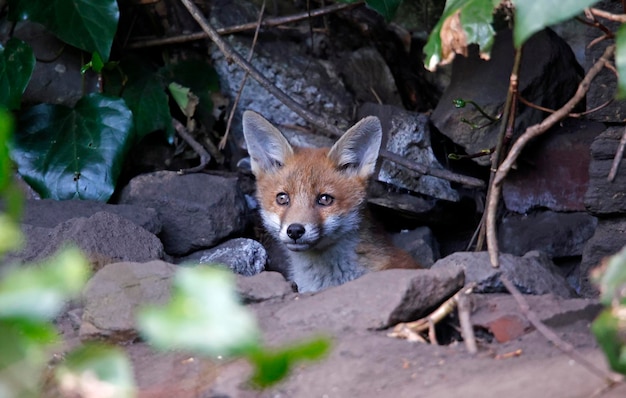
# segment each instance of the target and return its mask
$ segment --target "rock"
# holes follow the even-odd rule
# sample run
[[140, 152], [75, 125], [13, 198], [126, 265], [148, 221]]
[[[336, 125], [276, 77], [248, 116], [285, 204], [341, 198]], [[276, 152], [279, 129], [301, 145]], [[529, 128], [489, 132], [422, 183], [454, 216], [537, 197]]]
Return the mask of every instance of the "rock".
[[616, 219], [600, 219], [594, 234], [585, 245], [579, 270], [579, 284], [578, 288], [581, 295], [585, 297], [593, 297], [597, 296], [598, 292], [597, 288], [593, 285], [589, 274], [592, 269], [600, 264], [603, 258], [613, 255], [622, 249], [626, 244], [626, 219], [622, 218]]
[[584, 200], [585, 205], [590, 212], [595, 215], [605, 215], [626, 214], [626, 161], [621, 162], [614, 180], [609, 182], [607, 178], [611, 168], [619, 143], [624, 131], [624, 127], [610, 127], [596, 138], [591, 145], [591, 162], [589, 166], [589, 186], [585, 195]]
[[157, 214], [156, 210], [139, 205], [116, 205], [87, 200], [75, 200], [59, 201], [48, 199], [41, 200], [28, 200], [25, 202], [24, 213], [22, 219], [22, 223], [40, 227], [53, 228], [59, 224], [70, 219], [80, 217], [89, 217], [98, 212], [104, 211], [124, 218], [132, 222], [145, 229], [153, 234], [158, 235], [161, 231], [162, 226]]
[[262, 302], [272, 299], [282, 298], [293, 293], [292, 284], [286, 280], [281, 274], [277, 272], [265, 271], [253, 276], [244, 276], [238, 275], [236, 279], [237, 289], [237, 293], [245, 304]]
[[[352, 124], [351, 118], [354, 100], [344, 85], [337, 70], [331, 63], [308, 54], [306, 46], [285, 40], [258, 40], [255, 46], [251, 64], [279, 89], [308, 110], [344, 130]], [[249, 78], [239, 98], [239, 104], [232, 122], [231, 137], [235, 147], [245, 148], [241, 123], [243, 110], [253, 110], [260, 113], [289, 136], [287, 126], [296, 126], [296, 130], [309, 126], [306, 122], [260, 85], [256, 80]], [[215, 46], [210, 46], [210, 55], [220, 81], [220, 90], [232, 99], [236, 98], [245, 74], [243, 70], [229, 59]], [[258, 16], [258, 8], [243, 2], [237, 3], [237, 13], [233, 12], [232, 1], [211, 1], [211, 19], [216, 27], [230, 26], [255, 20]], [[230, 35], [226, 39], [236, 52], [246, 57], [252, 45], [252, 38], [239, 35]]]
[[79, 333], [82, 339], [99, 339], [103, 338], [115, 342], [131, 342], [136, 338], [135, 321], [136, 310], [141, 306], [149, 304], [160, 305], [167, 303], [170, 297], [170, 288], [177, 266], [161, 261], [153, 261], [145, 263], [124, 262], [109, 264], [96, 273], [88, 282], [83, 292], [82, 297], [84, 308], [81, 327]]
[[431, 266], [440, 258], [438, 244], [429, 227], [420, 227], [413, 230], [407, 231], [403, 231], [391, 235], [392, 242], [397, 246], [408, 252], [419, 264], [426, 268]]
[[[511, 295], [505, 294], [479, 294], [473, 296], [473, 309], [471, 320], [473, 325], [487, 330], [494, 335], [497, 342], [502, 343], [516, 339], [534, 329], [521, 310], [519, 305]], [[565, 300], [557, 296], [548, 294], [541, 296], [529, 296], [525, 297], [532, 311], [538, 316], [539, 320], [553, 328], [581, 321], [589, 323], [593, 321], [603, 307], [597, 300], [583, 299], [571, 299]]]
[[364, 47], [341, 55], [338, 65], [342, 77], [346, 85], [347, 89], [354, 93], [355, 98], [359, 103], [376, 102], [401, 108], [403, 105], [393, 76], [389, 68], [380, 54], [375, 48], [369, 47]]
[[498, 230], [498, 239], [501, 252], [521, 256], [530, 251], [537, 250], [545, 253], [552, 258], [576, 256], [580, 256], [588, 239], [593, 235], [598, 222], [596, 218], [584, 212], [560, 213], [549, 211], [536, 211], [526, 215], [508, 214], [504, 216]]
[[204, 174], [195, 174], [179, 175], [175, 172], [167, 171], [161, 171], [134, 177], [121, 192], [119, 203], [128, 204], [142, 204], [156, 209], [163, 224], [163, 228], [160, 237], [167, 253], [174, 255], [183, 255], [196, 250], [211, 247], [229, 236], [243, 233], [247, 223], [247, 210], [245, 198], [238, 186], [236, 178]]
[[149, 232], [124, 218], [107, 212], [98, 212], [88, 218], [81, 217], [69, 220], [60, 224], [54, 228], [35, 227], [25, 223], [22, 228], [28, 242], [23, 250], [10, 254], [6, 260], [7, 262], [16, 261], [21, 263], [39, 261], [50, 256], [62, 247], [69, 243], [73, 243], [84, 252], [94, 269], [98, 269], [109, 263], [124, 261], [136, 261], [141, 262], [160, 259], [164, 256], [163, 246], [157, 237]]
[[[491, 123], [470, 104], [462, 108], [456, 108], [453, 101], [459, 98], [476, 102], [487, 114], [495, 116], [502, 112], [508, 88], [514, 57], [511, 31], [502, 31], [497, 34], [491, 53], [491, 59], [485, 62], [479, 58], [476, 48], [470, 47], [469, 57], [456, 56], [453, 62], [451, 82], [432, 114], [432, 121], [439, 131], [464, 148], [467, 154], [477, 154], [483, 150], [495, 147], [500, 127], [500, 123]], [[578, 64], [569, 46], [552, 31], [547, 29], [532, 36], [524, 47], [520, 75], [519, 92], [526, 100], [550, 109], [557, 109], [572, 97], [582, 77], [582, 69]], [[541, 121], [545, 118], [544, 112], [520, 105], [515, 120], [513, 131], [522, 132], [528, 127]], [[482, 165], [490, 165], [489, 155], [472, 159]], [[462, 120], [467, 121], [482, 128], [473, 128]]]
[[[614, 101], [617, 88], [617, 80], [614, 72], [603, 68], [593, 81], [586, 96], [587, 105], [587, 109], [602, 108], [590, 113], [585, 117], [598, 121], [610, 123], [623, 123], [626, 119], [626, 104], [622, 101]], [[599, 37], [595, 26], [580, 26], [580, 24], [576, 24], [575, 30], [584, 33], [583, 42], [584, 48], [585, 62], [583, 66], [587, 70], [598, 60], [610, 44], [606, 41], [602, 41], [591, 46], [588, 44]], [[624, 10], [622, 5], [609, 0], [600, 0], [593, 6], [611, 13], [622, 14]], [[622, 24], [616, 21], [605, 20], [601, 23], [610, 31], [616, 32]]]
[[517, 167], [509, 173], [502, 187], [502, 196], [507, 209], [520, 213], [526, 213], [535, 208], [545, 208], [556, 211], [585, 211], [584, 197], [589, 185], [589, 166], [591, 159], [589, 149], [595, 137], [605, 130], [604, 124], [585, 120], [570, 120], [557, 127], [551, 132], [539, 138], [525, 149], [517, 163]]
[[458, 291], [464, 284], [463, 273], [460, 268], [451, 268], [436, 270], [415, 270], [395, 269], [369, 273], [353, 281], [313, 294], [300, 295], [299, 300], [288, 302], [281, 308], [276, 311], [271, 321], [284, 329], [314, 322], [320, 328], [320, 332], [346, 332], [391, 326], [399, 322], [415, 320], [427, 314], [437, 306]]
[[534, 294], [538, 295], [551, 293], [567, 298], [575, 296], [565, 279], [557, 273], [554, 265], [546, 255], [538, 252], [530, 252], [521, 257], [514, 256], [506, 253], [500, 255], [500, 268], [491, 267], [488, 252], [457, 252], [437, 261], [431, 269], [461, 266], [465, 270], [466, 283], [475, 282], [477, 285], [475, 291], [479, 293], [506, 292], [506, 289], [499, 279], [502, 272], [523, 294]]
[[[429, 121], [426, 115], [406, 111], [397, 107], [368, 103], [359, 108], [359, 118], [371, 115], [376, 116], [380, 119], [384, 134], [383, 143], [384, 148], [416, 163], [432, 168], [443, 169], [432, 151], [430, 138]], [[449, 181], [428, 175], [422, 175], [410, 171], [387, 160], [383, 160], [380, 170], [376, 176], [378, 180], [400, 188], [428, 195], [436, 198], [454, 201], [459, 200], [458, 192], [451, 188]]]
[[245, 238], [236, 238], [225, 242], [213, 248], [197, 252], [181, 259], [180, 263], [191, 262], [196, 262], [200, 264], [220, 264], [228, 266], [235, 273], [246, 276], [250, 276], [258, 274], [265, 270], [268, 255], [262, 244], [254, 240]]

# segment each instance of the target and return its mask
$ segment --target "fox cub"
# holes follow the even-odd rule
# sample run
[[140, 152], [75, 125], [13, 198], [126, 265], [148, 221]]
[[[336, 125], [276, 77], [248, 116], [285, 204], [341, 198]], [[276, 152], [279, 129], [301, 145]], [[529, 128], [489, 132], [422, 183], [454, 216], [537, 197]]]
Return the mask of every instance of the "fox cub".
[[330, 148], [306, 148], [292, 147], [279, 130], [257, 113], [246, 111], [243, 116], [243, 130], [251, 160], [252, 170], [257, 182], [257, 193], [262, 221], [268, 232], [287, 249], [290, 259], [292, 279], [297, 285], [300, 292], [310, 292], [341, 284], [357, 278], [370, 271], [392, 268], [420, 268], [408, 254], [394, 247], [368, 217], [366, 206], [366, 191], [369, 179], [374, 171], [382, 139], [382, 129], [377, 117], [366, 117], [350, 129]]

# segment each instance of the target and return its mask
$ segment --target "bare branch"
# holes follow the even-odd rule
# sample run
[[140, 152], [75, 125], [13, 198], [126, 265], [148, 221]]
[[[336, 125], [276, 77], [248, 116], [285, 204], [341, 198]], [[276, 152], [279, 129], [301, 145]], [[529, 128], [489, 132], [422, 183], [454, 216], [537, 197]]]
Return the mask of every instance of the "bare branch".
[[[339, 3], [317, 9], [288, 16], [275, 17], [266, 19], [261, 22], [261, 27], [265, 28], [278, 26], [297, 22], [310, 18], [322, 16], [337, 12], [351, 9], [364, 4], [363, 0], [355, 3]], [[164, 38], [132, 41], [126, 48], [142, 48], [182, 43], [210, 38], [209, 34], [205, 32], [199, 32], [195, 33]], [[229, 27], [216, 29], [216, 32], [221, 35], [225, 35], [257, 29], [258, 22], [252, 22]]]
[[615, 178], [620, 164], [623, 157], [625, 146], [626, 148], [626, 128], [625, 128], [620, 141], [616, 154], [613, 160], [611, 168], [607, 178], [609, 182], [612, 182]]
[[574, 96], [561, 108], [550, 115], [540, 123], [529, 127], [524, 132], [513, 145], [507, 156], [499, 167], [493, 180], [492, 189], [490, 189], [487, 205], [487, 215], [486, 219], [487, 225], [487, 235], [488, 249], [492, 266], [499, 267], [497, 234], [496, 233], [496, 215], [497, 205], [500, 197], [501, 185], [504, 179], [514, 164], [523, 149], [530, 140], [544, 133], [570, 113], [579, 101], [583, 99], [589, 88], [591, 82], [609, 61], [615, 51], [615, 45], [607, 47], [602, 57], [589, 69], [586, 75], [580, 83]]
[[171, 120], [176, 131], [191, 148], [199, 155], [200, 159], [200, 164], [192, 168], [179, 170], [177, 174], [187, 174], [197, 172], [202, 170], [207, 165], [211, 158], [211, 157], [201, 144], [196, 141], [187, 130], [185, 126], [182, 123], [175, 119]]

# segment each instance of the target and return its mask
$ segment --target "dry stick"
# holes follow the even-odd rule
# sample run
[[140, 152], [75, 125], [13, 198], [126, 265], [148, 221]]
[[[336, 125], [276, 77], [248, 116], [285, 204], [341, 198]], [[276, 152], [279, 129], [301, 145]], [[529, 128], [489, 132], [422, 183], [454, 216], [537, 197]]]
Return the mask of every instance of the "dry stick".
[[457, 308], [461, 332], [466, 348], [470, 354], [476, 354], [478, 351], [476, 340], [472, 324], [470, 319], [471, 307], [471, 301], [466, 289], [466, 294], [457, 295]]
[[269, 81], [261, 72], [248, 62], [227, 43], [209, 23], [194, 3], [193, 0], [180, 0], [208, 36], [218, 47], [227, 59], [231, 59], [245, 71], [249, 73], [259, 84], [278, 99], [286, 106], [308, 122], [336, 136], [341, 136], [343, 132], [336, 126], [329, 123], [324, 119], [310, 112]]
[[600, 9], [594, 8], [590, 8], [589, 10], [591, 14], [606, 19], [613, 21], [622, 23], [626, 22], [626, 14], [614, 14]]
[[416, 163], [397, 154], [384, 149], [380, 149], [380, 157], [391, 161], [401, 166], [425, 175], [430, 175], [451, 181], [460, 183], [472, 187], [480, 188], [485, 186], [484, 181], [471, 177], [458, 174], [445, 169], [435, 169], [428, 166]]
[[521, 293], [511, 281], [501, 273], [500, 279], [503, 284], [515, 299], [522, 313], [535, 328], [539, 332], [554, 345], [592, 373], [610, 384], [615, 384], [619, 380], [613, 380], [610, 376], [590, 362], [584, 357], [569, 343], [560, 338], [557, 334], [544, 324], [539, 318], [534, 311], [531, 310], [529, 305]]
[[490, 259], [492, 266], [499, 267], [498, 250], [499, 252], [496, 231], [496, 210], [500, 195], [500, 190], [502, 182], [514, 164], [521, 151], [530, 140], [544, 133], [553, 126], [568, 115], [588, 91], [591, 82], [609, 61], [613, 55], [615, 50], [615, 45], [608, 46], [601, 57], [589, 70], [579, 85], [575, 94], [564, 106], [544, 119], [541, 123], [528, 127], [525, 131], [513, 145], [507, 156], [498, 169], [496, 173], [487, 203], [487, 240]]
[[[516, 107], [514, 106], [518, 84], [518, 77], [521, 64], [521, 60], [522, 50], [520, 49], [515, 52], [514, 62], [510, 78], [510, 82], [504, 109], [502, 115], [501, 124], [496, 147], [492, 157], [491, 171], [487, 194], [487, 199], [494, 188], [493, 181], [497, 170], [501, 162], [504, 149], [504, 144], [507, 133], [507, 129], [511, 127], [514, 119], [514, 114]], [[486, 236], [486, 222], [487, 214], [484, 212], [478, 227], [480, 231], [478, 235], [478, 239], [476, 245], [476, 251], [482, 251]]]
[[615, 178], [620, 164], [623, 157], [625, 146], [626, 148], [626, 128], [625, 128], [620, 141], [616, 154], [613, 160], [611, 168], [607, 178], [609, 182], [613, 182]]
[[[229, 134], [232, 123], [233, 118], [239, 102], [242, 93], [247, 81], [249, 74], [248, 72], [245, 72], [238, 91], [236, 95], [235, 99], [228, 118], [226, 128], [224, 135], [220, 141], [218, 147], [221, 151], [225, 148], [226, 144]], [[266, 2], [264, 0], [260, 11], [257, 23], [257, 29], [256, 29], [248, 56], [248, 62], [251, 61], [258, 38], [258, 34], [260, 30], [261, 24], [265, 9]]]
[[173, 118], [172, 123], [174, 127], [177, 132], [183, 139], [200, 157], [200, 164], [192, 168], [179, 170], [177, 174], [184, 174], [193, 173], [201, 170], [207, 165], [211, 158], [210, 154], [206, 151], [204, 147], [193, 138], [189, 133], [184, 125], [179, 121]]
[[[337, 12], [351, 9], [364, 4], [363, 0], [355, 3], [341, 3], [317, 9], [288, 16], [269, 18], [261, 22], [261, 27], [272, 27], [301, 21], [313, 17], [318, 17]], [[210, 35], [206, 32], [198, 32], [196, 33], [165, 38], [136, 41], [130, 42], [127, 48], [141, 48], [165, 45], [181, 43], [210, 38]], [[258, 23], [247, 23], [230, 27], [216, 29], [216, 32], [221, 35], [225, 35], [240, 32], [257, 29]]]

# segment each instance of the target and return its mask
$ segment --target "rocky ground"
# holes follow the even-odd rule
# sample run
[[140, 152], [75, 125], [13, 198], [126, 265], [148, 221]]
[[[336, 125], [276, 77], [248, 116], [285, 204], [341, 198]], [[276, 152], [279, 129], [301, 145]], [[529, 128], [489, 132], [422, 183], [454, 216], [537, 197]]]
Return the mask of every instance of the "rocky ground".
[[[279, 272], [262, 271], [268, 256], [262, 245], [248, 238], [236, 238], [191, 256], [175, 257], [166, 253], [159, 237], [173, 220], [158, 215], [166, 211], [178, 212], [178, 219], [186, 219], [185, 212], [198, 213], [197, 206], [179, 204], [185, 196], [178, 189], [176, 199], [164, 200], [171, 177], [158, 172], [147, 180], [158, 179], [162, 195], [154, 200], [169, 204], [156, 210], [136, 204], [111, 205], [80, 201], [28, 201], [23, 227], [30, 244], [12, 258], [36, 261], [68, 240], [77, 243], [88, 255], [97, 271], [86, 286], [81, 299], [56, 321], [69, 348], [90, 339], [110, 341], [124, 347], [132, 360], [141, 397], [275, 397], [360, 396], [364, 397], [467, 396], [519, 397], [536, 396], [565, 397], [619, 397], [626, 393], [626, 384], [598, 393], [606, 382], [556, 347], [532, 327], [512, 297], [496, 282], [501, 271], [524, 292], [532, 310], [577, 352], [608, 375], [606, 362], [588, 328], [601, 307], [595, 298], [579, 298], [547, 255], [534, 251], [520, 257], [503, 253], [499, 272], [491, 268], [486, 253], [457, 252], [436, 261], [429, 270], [393, 270], [369, 274], [353, 282], [313, 294], [297, 294]], [[133, 316], [138, 305], [167, 302], [172, 278], [183, 258], [210, 262], [218, 258], [235, 270], [251, 276], [237, 275], [238, 294], [257, 317], [267, 346], [279, 346], [322, 334], [332, 339], [332, 350], [321, 362], [301, 364], [286, 381], [266, 391], [256, 391], [246, 384], [251, 369], [244, 360], [211, 360], [188, 353], [160, 353], [138, 340]], [[472, 324], [479, 340], [479, 354], [469, 355], [463, 343], [448, 336], [457, 336], [454, 317], [444, 322], [440, 330], [443, 345], [433, 345], [389, 337], [393, 324], [422, 317], [468, 282], [476, 282], [477, 294], [472, 295]], [[173, 246], [188, 247], [195, 238], [192, 227]], [[230, 178], [197, 174], [194, 178], [229, 182]], [[217, 214], [218, 220], [225, 213], [214, 208], [204, 214]], [[215, 203], [205, 196], [196, 203]]]

